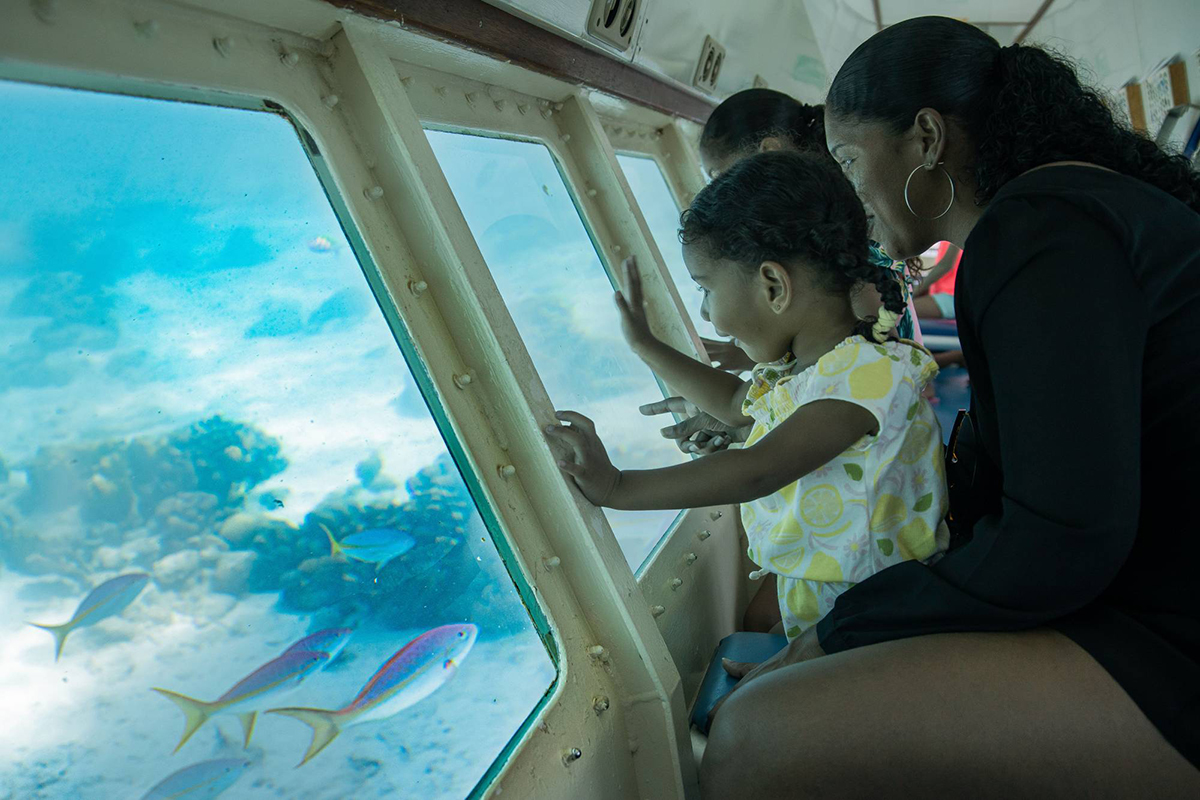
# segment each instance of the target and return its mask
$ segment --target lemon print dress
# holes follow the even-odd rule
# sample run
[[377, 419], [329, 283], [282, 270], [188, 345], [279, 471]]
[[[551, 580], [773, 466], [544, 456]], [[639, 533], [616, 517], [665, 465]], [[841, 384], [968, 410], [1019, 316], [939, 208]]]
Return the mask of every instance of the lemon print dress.
[[929, 403], [920, 392], [939, 369], [927, 351], [908, 341], [877, 344], [857, 335], [844, 340], [810, 367], [794, 375], [794, 362], [758, 365], [743, 410], [756, 421], [745, 446], [749, 447], [779, 425], [799, 407], [821, 399], [837, 399], [864, 407], [877, 418], [879, 433], [865, 436], [825, 465], [772, 495], [742, 505], [741, 516], [749, 541], [749, 557], [766, 573], [775, 573], [784, 629], [791, 640], [830, 611], [838, 595], [858, 582], [892, 564], [911, 559], [928, 559], [946, 548], [950, 536], [943, 520], [948, 507], [940, 426]]

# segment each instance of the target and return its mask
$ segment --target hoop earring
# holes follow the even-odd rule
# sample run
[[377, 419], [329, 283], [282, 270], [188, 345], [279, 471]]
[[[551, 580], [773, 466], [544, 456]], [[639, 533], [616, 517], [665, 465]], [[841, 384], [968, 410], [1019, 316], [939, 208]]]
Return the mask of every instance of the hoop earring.
[[909, 188], [912, 178], [922, 167], [922, 164], [915, 167], [907, 178], [904, 188], [904, 199], [907, 207], [911, 214], [919, 219], [928, 220], [936, 220], [946, 215], [952, 207], [955, 197], [956, 187], [952, 177], [943, 167], [944, 162], [939, 162], [939, 166], [950, 182], [951, 190], [951, 196], [949, 202], [944, 210], [938, 215], [931, 217], [923, 217], [914, 211], [909, 198]]

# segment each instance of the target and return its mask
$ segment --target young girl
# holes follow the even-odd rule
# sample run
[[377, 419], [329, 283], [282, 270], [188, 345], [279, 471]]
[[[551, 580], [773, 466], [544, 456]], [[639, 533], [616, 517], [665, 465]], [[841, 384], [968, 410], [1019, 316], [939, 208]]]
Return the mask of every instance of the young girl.
[[[754, 424], [746, 447], [665, 469], [621, 472], [612, 466], [590, 420], [572, 411], [558, 413], [565, 425], [546, 428], [550, 438], [570, 447], [570, 456], [558, 463], [593, 503], [620, 509], [664, 509], [740, 503], [757, 576], [776, 575], [776, 595], [786, 634], [793, 639], [821, 618], [845, 589], [887, 566], [909, 559], [926, 559], [945, 549], [949, 534], [942, 520], [947, 509], [939, 424], [920, 390], [938, 370], [926, 350], [888, 337], [905, 304], [891, 270], [869, 261], [865, 213], [850, 184], [827, 156], [782, 151], [761, 153], [736, 163], [699, 194], [682, 219], [683, 256], [690, 273], [705, 293], [704, 310], [721, 333], [734, 336], [758, 363], [749, 382], [696, 361], [655, 339], [647, 324], [636, 265], [626, 262], [627, 293], [617, 293], [624, 335], [635, 352], [667, 383], [704, 411], [730, 425]], [[857, 282], [875, 284], [884, 300], [877, 319], [860, 320], [852, 312], [850, 294]]]

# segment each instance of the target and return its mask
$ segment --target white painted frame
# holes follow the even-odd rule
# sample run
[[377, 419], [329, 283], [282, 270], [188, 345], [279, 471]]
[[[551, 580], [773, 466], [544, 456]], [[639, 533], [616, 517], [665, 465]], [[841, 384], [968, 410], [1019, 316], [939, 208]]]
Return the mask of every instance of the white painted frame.
[[[419, 69], [476, 87], [498, 117], [510, 101], [513, 122], [501, 130], [550, 142], [610, 270], [628, 253], [646, 264], [648, 307], [658, 335], [686, 352], [697, 353], [697, 341], [616, 160], [591, 97], [576, 87], [311, 0], [264, 0], [250, 4], [200, 0], [183, 5], [145, 0], [0, 0], [0, 78], [253, 109], [283, 108], [319, 150], [319, 170], [399, 339], [409, 343], [406, 353], [458, 445], [482, 496], [481, 510], [497, 522], [493, 534], [514, 580], [545, 620], [544, 635], [561, 671], [552, 692], [513, 739], [472, 795], [531, 797], [697, 797], [696, 772], [687, 733], [686, 707], [716, 639], [729, 632], [746, 599], [739, 534], [730, 508], [689, 511], [648, 563], [639, 587], [602, 515], [564, 481], [539, 430], [554, 420], [548, 398], [421, 129], [420, 110], [433, 102], [416, 81]], [[604, 97], [606, 116], [616, 111], [636, 122], [654, 113]], [[686, 148], [686, 129], [674, 121], [660, 128], [670, 147]], [[432, 121], [455, 125], [451, 115], [429, 111]], [[699, 179], [680, 167], [678, 185]], [[569, 764], [562, 756], [574, 747], [584, 754]], [[531, 102], [523, 116], [517, 108], [522, 96]]]

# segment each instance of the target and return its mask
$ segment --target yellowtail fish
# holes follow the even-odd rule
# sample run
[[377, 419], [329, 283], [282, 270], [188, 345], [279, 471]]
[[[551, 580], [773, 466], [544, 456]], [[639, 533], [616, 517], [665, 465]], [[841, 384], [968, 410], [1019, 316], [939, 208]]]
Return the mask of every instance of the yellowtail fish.
[[171, 800], [175, 798], [188, 798], [188, 800], [206, 800], [216, 797], [238, 780], [243, 772], [252, 763], [244, 759], [215, 759], [194, 764], [178, 771], [169, 776], [149, 790], [140, 800]]
[[406, 532], [389, 528], [378, 528], [365, 530], [350, 534], [339, 542], [325, 525], [318, 523], [329, 539], [332, 556], [342, 555], [362, 562], [375, 563], [377, 572], [383, 569], [389, 561], [405, 553], [415, 545], [416, 541], [412, 535]]
[[67, 636], [74, 629], [91, 625], [105, 618], [117, 614], [132, 602], [145, 586], [151, 576], [144, 573], [130, 573], [109, 580], [96, 587], [82, 600], [69, 621], [59, 625], [53, 625], [34, 623], [30, 624], [48, 631], [56, 638], [55, 662], [59, 659]]
[[328, 658], [317, 667], [318, 670], [322, 669], [333, 661], [345, 647], [354, 631], [350, 628], [331, 628], [318, 631], [303, 638], [290, 646], [282, 655], [297, 651], [310, 651], [328, 654]]
[[195, 732], [212, 716], [223, 713], [236, 713], [244, 730], [244, 744], [248, 746], [253, 732], [257, 710], [254, 706], [261, 706], [266, 696], [295, 688], [309, 675], [330, 660], [329, 653], [322, 652], [290, 650], [260, 667], [237, 683], [215, 701], [206, 702], [157, 687], [153, 689], [177, 704], [185, 715], [185, 725], [181, 739], [174, 752], [178, 751]]
[[387, 719], [427, 697], [448, 681], [474, 644], [479, 629], [473, 624], [451, 624], [433, 629], [412, 640], [382, 665], [350, 704], [339, 710], [308, 708], [277, 708], [266, 711], [296, 718], [313, 728], [313, 738], [303, 760], [296, 766], [301, 766], [327, 746], [344, 728], [369, 721]]

